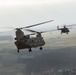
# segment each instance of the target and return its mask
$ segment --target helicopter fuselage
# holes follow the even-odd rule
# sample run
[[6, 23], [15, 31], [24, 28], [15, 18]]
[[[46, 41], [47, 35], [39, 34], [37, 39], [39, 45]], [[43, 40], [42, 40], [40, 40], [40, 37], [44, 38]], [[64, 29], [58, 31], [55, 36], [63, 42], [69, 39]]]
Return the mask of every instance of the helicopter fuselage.
[[43, 47], [41, 46], [45, 45], [45, 41], [44, 41], [43, 37], [32, 37], [34, 38], [24, 39], [26, 40], [15, 41], [15, 45], [16, 45], [18, 50], [23, 49], [29, 49], [39, 47]]
[[70, 32], [68, 28], [62, 28], [61, 31], [61, 35], [63, 33], [67, 33], [68, 34]]

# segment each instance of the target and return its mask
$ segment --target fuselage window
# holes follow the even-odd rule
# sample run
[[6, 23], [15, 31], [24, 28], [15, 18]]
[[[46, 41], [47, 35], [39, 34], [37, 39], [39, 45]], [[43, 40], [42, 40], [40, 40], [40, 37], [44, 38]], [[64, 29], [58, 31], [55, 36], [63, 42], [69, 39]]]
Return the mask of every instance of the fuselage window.
[[34, 40], [30, 41], [34, 43]]

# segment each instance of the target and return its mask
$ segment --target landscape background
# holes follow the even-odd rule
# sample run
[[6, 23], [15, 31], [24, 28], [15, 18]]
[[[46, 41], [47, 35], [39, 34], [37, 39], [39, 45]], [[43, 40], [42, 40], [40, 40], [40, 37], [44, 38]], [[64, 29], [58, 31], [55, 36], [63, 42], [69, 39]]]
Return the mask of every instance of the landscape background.
[[14, 44], [14, 38], [11, 36], [0, 36], [0, 40], [1, 38], [0, 43], [0, 74], [3, 75], [41, 75], [41, 74], [43, 75], [49, 72], [51, 72], [52, 75], [53, 71], [56, 71], [60, 69], [66, 69], [70, 68], [68, 69], [75, 68], [76, 66], [76, 59], [75, 61], [76, 57], [76, 33], [72, 31], [73, 32], [69, 33], [69, 35], [64, 34], [62, 35], [59, 34], [60, 33], [59, 31], [58, 35], [56, 35], [56, 32], [48, 33], [47, 34], [49, 37], [48, 39], [47, 36], [45, 36], [45, 34], [43, 34], [44, 38], [46, 42], [46, 45], [44, 46], [42, 51], [41, 51], [37, 48], [31, 50], [33, 51], [29, 53], [27, 49], [24, 49], [19, 52], [21, 53], [17, 53], [16, 49], [17, 50], [15, 45]]

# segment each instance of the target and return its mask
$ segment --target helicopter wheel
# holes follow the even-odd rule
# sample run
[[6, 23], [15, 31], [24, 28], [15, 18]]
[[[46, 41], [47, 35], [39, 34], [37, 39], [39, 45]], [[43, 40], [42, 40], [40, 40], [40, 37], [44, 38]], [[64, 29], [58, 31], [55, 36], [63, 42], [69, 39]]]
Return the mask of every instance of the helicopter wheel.
[[29, 52], [31, 52], [32, 51], [30, 47]]
[[68, 33], [69, 32], [65, 33], [68, 34]]
[[19, 49], [17, 51], [19, 54]]
[[42, 50], [44, 48], [41, 47], [38, 49]]

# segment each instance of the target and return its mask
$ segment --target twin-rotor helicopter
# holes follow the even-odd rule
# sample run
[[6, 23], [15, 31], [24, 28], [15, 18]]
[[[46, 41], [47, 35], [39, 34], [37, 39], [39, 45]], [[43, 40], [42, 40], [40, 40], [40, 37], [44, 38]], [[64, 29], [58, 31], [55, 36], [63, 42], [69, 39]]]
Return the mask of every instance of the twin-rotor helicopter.
[[[33, 51], [32, 50], [32, 48], [37, 48], [38, 46], [40, 50], [42, 50], [44, 45], [45, 45], [45, 41], [41, 34], [47, 32], [59, 30], [61, 30], [61, 34], [64, 33], [68, 34], [70, 32], [69, 28], [67, 28], [64, 24], [64, 27], [63, 28], [59, 28], [59, 27], [58, 25], [56, 30], [44, 31], [41, 32], [29, 29], [28, 28], [41, 25], [44, 24], [54, 21], [55, 20], [49, 20], [51, 21], [47, 21], [40, 23], [36, 24], [24, 27], [14, 29], [16, 30], [15, 34], [16, 32], [16, 36], [14, 44], [15, 44], [17, 48], [17, 50], [18, 54], [20, 50], [24, 49], [28, 49], [29, 52]], [[24, 32], [21, 30], [24, 29], [27, 31], [32, 32], [32, 34], [24, 35]], [[67, 25], [68, 27], [71, 26], [75, 26], [76, 24], [71, 24], [73, 25]], [[30, 37], [30, 35], [37, 35], [34, 37]]]
[[[16, 39], [15, 44], [17, 48], [17, 52], [19, 52], [19, 50], [24, 49], [28, 49], [30, 53], [32, 51], [32, 47], [33, 48], [39, 47], [40, 50], [42, 50], [44, 45], [45, 45], [45, 42], [41, 34], [49, 31], [44, 31], [40, 32], [29, 29], [28, 28], [40, 25], [51, 22], [54, 20], [49, 20], [51, 21], [48, 21], [36, 24], [25, 27], [18, 28], [14, 29], [16, 30], [16, 36], [15, 41]], [[24, 35], [23, 31], [20, 29], [25, 29], [27, 31], [32, 32], [32, 34], [26, 35]], [[31, 39], [30, 35], [35, 35], [36, 33], [36, 37], [32, 37]]]

